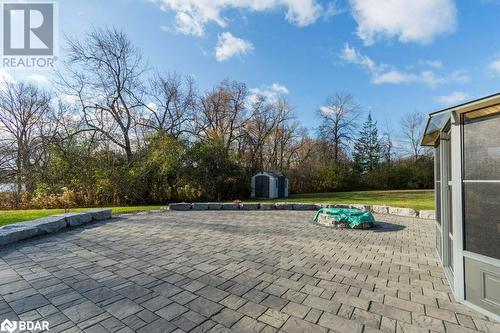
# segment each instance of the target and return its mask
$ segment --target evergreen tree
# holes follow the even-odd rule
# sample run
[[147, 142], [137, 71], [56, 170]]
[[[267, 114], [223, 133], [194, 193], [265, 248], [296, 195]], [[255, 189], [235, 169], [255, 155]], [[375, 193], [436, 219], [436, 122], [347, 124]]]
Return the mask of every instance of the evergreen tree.
[[354, 160], [354, 166], [359, 172], [364, 173], [373, 171], [379, 163], [381, 155], [381, 147], [378, 135], [377, 123], [372, 118], [370, 113], [366, 122], [365, 121], [354, 146], [354, 152], [353, 156]]

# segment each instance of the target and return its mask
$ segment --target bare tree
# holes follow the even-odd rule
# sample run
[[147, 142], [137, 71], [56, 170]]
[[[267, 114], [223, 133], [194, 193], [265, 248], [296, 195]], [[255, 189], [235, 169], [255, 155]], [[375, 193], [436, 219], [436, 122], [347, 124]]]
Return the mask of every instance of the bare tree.
[[250, 168], [251, 172], [262, 170], [267, 167], [268, 162], [271, 155], [276, 156], [278, 142], [272, 140], [272, 137], [276, 135], [277, 128], [291, 118], [286, 101], [275, 101], [271, 102], [265, 97], [261, 95], [254, 95], [248, 102], [250, 112], [250, 116], [243, 129], [244, 134], [240, 149], [243, 151]]
[[240, 156], [244, 156], [249, 168], [252, 173], [263, 169], [264, 159], [264, 148], [266, 141], [266, 139], [276, 124], [273, 115], [273, 108], [266, 101], [264, 96], [259, 95], [254, 97], [253, 100], [249, 104], [251, 115], [243, 129], [244, 135], [239, 142], [238, 148]]
[[0, 138], [0, 185], [6, 183], [12, 183], [15, 175], [14, 171], [15, 169], [15, 155], [11, 145], [7, 142], [9, 141], [5, 138]]
[[229, 81], [225, 80], [214, 89], [201, 98], [199, 105], [199, 114], [196, 120], [197, 129], [196, 131], [201, 139], [221, 143], [228, 151], [234, 143], [236, 143], [243, 134], [242, 130], [247, 120], [247, 112], [246, 103], [248, 95], [248, 91], [245, 84], [233, 81]]
[[59, 82], [68, 90], [70, 95], [76, 96], [80, 105], [85, 125], [85, 130], [98, 132], [114, 144], [124, 150], [130, 164], [133, 154], [132, 135], [137, 113], [143, 106], [141, 95], [141, 79], [144, 72], [144, 66], [141, 55], [124, 33], [115, 29], [96, 29], [86, 34], [85, 38], [81, 40], [67, 38], [68, 49], [66, 69], [63, 73], [59, 73]]
[[389, 121], [385, 121], [383, 125], [380, 141], [382, 157], [385, 163], [390, 167], [392, 164], [395, 155], [393, 139], [393, 130]]
[[150, 99], [150, 103], [144, 103], [144, 108], [146, 112], [140, 122], [143, 127], [157, 131], [163, 131], [175, 137], [177, 137], [183, 133], [192, 130], [188, 127], [193, 123], [196, 104], [196, 95], [193, 77], [188, 77], [182, 78], [175, 73], [163, 75], [157, 73], [150, 82], [148, 95]]
[[284, 171], [290, 167], [296, 151], [300, 148], [302, 140], [304, 136], [304, 130], [300, 128], [299, 123], [293, 120], [293, 109], [286, 99], [281, 98], [272, 104], [276, 110], [276, 125], [271, 132], [268, 139], [268, 159], [267, 164], [269, 169]]
[[425, 124], [424, 117], [421, 113], [417, 112], [412, 112], [407, 114], [402, 117], [400, 122], [403, 136], [403, 140], [404, 144], [403, 150], [414, 158], [416, 162], [422, 154], [424, 148], [420, 145], [423, 133]]
[[353, 140], [355, 129], [356, 120], [360, 114], [360, 106], [354, 100], [352, 95], [344, 93], [338, 93], [330, 97], [329, 97], [325, 105], [321, 107], [319, 113], [322, 119], [322, 123], [319, 128], [320, 136], [321, 138], [330, 144], [333, 150], [333, 156], [334, 162], [338, 162], [342, 152], [346, 149], [348, 142]]
[[2, 171], [7, 174], [13, 174], [16, 182], [16, 191], [18, 195], [25, 189], [34, 190], [34, 173], [42, 160], [46, 148], [54, 129], [51, 114], [50, 99], [49, 95], [31, 84], [22, 83], [4, 82], [0, 91], [0, 138], [5, 153], [11, 156], [2, 157], [4, 167], [12, 169]]

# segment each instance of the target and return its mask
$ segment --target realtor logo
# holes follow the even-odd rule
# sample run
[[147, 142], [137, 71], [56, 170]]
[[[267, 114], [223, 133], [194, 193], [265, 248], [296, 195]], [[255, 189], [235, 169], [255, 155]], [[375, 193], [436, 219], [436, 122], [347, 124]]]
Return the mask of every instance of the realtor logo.
[[5, 319], [0, 325], [0, 331], [5, 332], [13, 333], [16, 330], [17, 326], [17, 322], [13, 322], [8, 319]]
[[58, 45], [57, 40], [58, 36], [57, 17], [57, 3], [49, 1], [38, 1], [34, 2], [15, 0], [7, 0], [2, 3], [2, 53], [3, 57], [2, 62], [3, 67], [16, 68], [35, 68], [53, 67], [53, 63], [57, 57]]
[[0, 325], [0, 332], [4, 332], [13, 333], [17, 329], [22, 332], [25, 331], [29, 331], [33, 332], [40, 331], [49, 331], [49, 321], [10, 321], [9, 319], [5, 319]]
[[54, 28], [53, 7], [52, 3], [39, 4], [23, 3], [4, 3], [3, 8], [4, 13], [3, 30], [4, 55], [53, 55], [53, 34]]

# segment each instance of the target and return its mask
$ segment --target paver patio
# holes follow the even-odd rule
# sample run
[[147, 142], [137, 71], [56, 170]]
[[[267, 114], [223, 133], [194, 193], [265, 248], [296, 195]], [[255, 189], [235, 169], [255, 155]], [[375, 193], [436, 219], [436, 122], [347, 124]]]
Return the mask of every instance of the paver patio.
[[384, 227], [373, 230], [336, 230], [307, 223], [315, 213], [291, 211], [189, 211], [129, 216], [15, 244], [0, 250], [0, 320], [48, 320], [51, 332], [207, 332], [346, 332], [473, 332], [500, 332], [500, 324], [454, 301], [435, 254], [433, 222], [424, 220], [376, 216]]

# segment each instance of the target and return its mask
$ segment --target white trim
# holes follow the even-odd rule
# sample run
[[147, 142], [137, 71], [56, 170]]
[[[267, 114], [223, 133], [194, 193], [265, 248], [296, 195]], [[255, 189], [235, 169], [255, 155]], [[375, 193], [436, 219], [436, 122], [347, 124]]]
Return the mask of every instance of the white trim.
[[[450, 216], [451, 208], [449, 185], [449, 179], [452, 177], [449, 174], [449, 164], [453, 162], [451, 156], [451, 130], [441, 133], [440, 138], [440, 161], [441, 168], [440, 172], [441, 184], [441, 214], [442, 236], [442, 262], [446, 277], [448, 280], [454, 292], [458, 285], [455, 281], [453, 269], [450, 264], [454, 261], [450, 256], [449, 245], [450, 247], [449, 230], [449, 223], [453, 221], [453, 216]], [[455, 251], [452, 247], [451, 252], [452, 256]], [[453, 190], [453, 185], [451, 189]]]
[[493, 266], [500, 267], [500, 260], [490, 257], [486, 256], [476, 253], [464, 250], [463, 252], [463, 256], [484, 263], [488, 264]]
[[463, 180], [464, 183], [500, 183], [500, 180]]
[[445, 276], [449, 283], [452, 290], [455, 290], [457, 286], [453, 283], [455, 283], [454, 272], [452, 268], [451, 270], [451, 266], [444, 267], [443, 265], [443, 270], [445, 274]]
[[481, 313], [490, 318], [496, 321], [500, 322], [500, 316], [493, 313], [480, 307], [465, 300], [459, 301], [459, 302], [471, 308], [476, 311]]
[[462, 143], [460, 117], [454, 117], [454, 122], [451, 127], [452, 141], [451, 141], [452, 175], [452, 180], [453, 184], [452, 189], [452, 208], [453, 230], [454, 280], [454, 296], [457, 301], [461, 301], [465, 299], [464, 259], [463, 256], [463, 199], [462, 182]]
[[[464, 108], [474, 106], [474, 105], [494, 100], [499, 98], [500, 94], [495, 94], [484, 98], [461, 104], [457, 106], [438, 111], [430, 114], [430, 116], [435, 116], [443, 113], [450, 112], [453, 114], [457, 111], [459, 111]], [[458, 112], [456, 113], [460, 113], [462, 112]], [[475, 110], [470, 110], [473, 111]]]
[[439, 256], [439, 251], [436, 249], [435, 249], [437, 257], [439, 260], [442, 266], [442, 259], [440, 255]]
[[442, 228], [440, 223], [436, 220], [434, 220], [434, 221], [436, 225], [440, 231], [441, 232], [442, 232]]

